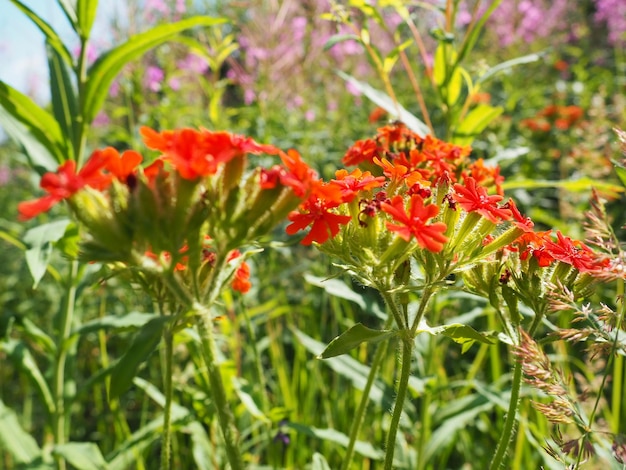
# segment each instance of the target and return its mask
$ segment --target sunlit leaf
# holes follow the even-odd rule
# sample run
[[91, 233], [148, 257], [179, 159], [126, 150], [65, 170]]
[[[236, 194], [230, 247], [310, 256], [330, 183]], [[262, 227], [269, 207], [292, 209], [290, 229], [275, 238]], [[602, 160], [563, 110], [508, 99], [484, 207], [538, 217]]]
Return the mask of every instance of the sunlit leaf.
[[89, 69], [85, 92], [85, 106], [84, 113], [86, 124], [91, 123], [99, 111], [109, 93], [109, 88], [117, 75], [127, 63], [140, 57], [147, 51], [173, 38], [182, 32], [200, 26], [211, 26], [224, 23], [224, 19], [201, 16], [197, 16], [173, 23], [161, 24], [145, 32], [134, 35], [126, 42], [108, 51], [100, 56]]
[[43, 34], [47, 41], [58, 53], [65, 63], [71, 66], [72, 64], [72, 56], [55, 30], [45, 21], [41, 18], [32, 10], [19, 0], [10, 0], [14, 5], [22, 11], [36, 26]]
[[503, 112], [503, 107], [495, 107], [485, 104], [479, 104], [467, 114], [459, 126], [455, 129], [454, 134], [453, 143], [460, 145], [469, 145], [473, 141], [475, 136], [482, 132], [491, 122]]
[[[47, 42], [46, 47], [50, 77], [50, 88], [53, 113], [60, 127], [61, 132], [70, 141], [74, 139], [74, 124], [77, 114], [77, 106], [75, 93], [66, 65], [56, 50]], [[73, 146], [69, 145], [67, 148], [68, 152], [67, 159], [73, 159]]]
[[374, 343], [387, 339], [397, 334], [397, 330], [377, 330], [369, 328], [360, 323], [357, 323], [339, 336], [332, 340], [320, 355], [320, 358], [325, 359], [341, 355], [346, 353], [357, 347], [363, 342]]
[[78, 470], [107, 470], [107, 465], [98, 446], [94, 443], [88, 442], [71, 442], [54, 446], [53, 453], [62, 457], [74, 467]]
[[77, 20], [78, 32], [83, 39], [87, 39], [90, 34], [96, 14], [98, 5], [98, 0], [78, 0], [77, 7]]
[[38, 459], [41, 455], [41, 451], [34, 438], [22, 428], [17, 416], [14, 411], [4, 405], [3, 401], [0, 398], [0, 448], [4, 449], [11, 457], [17, 466], [26, 465]]
[[615, 197], [624, 192], [624, 188], [618, 185], [585, 177], [575, 180], [562, 180], [554, 181], [526, 179], [516, 180], [508, 179], [503, 185], [503, 190], [522, 189], [556, 188], [560, 188], [575, 192], [584, 192], [589, 191], [594, 188], [607, 193], [611, 196]]
[[538, 61], [543, 58], [543, 54], [533, 53], [503, 62], [495, 66], [490, 68], [482, 75], [476, 80], [477, 84], [482, 83], [486, 81], [501, 72], [506, 71], [518, 65], [526, 64]]
[[64, 219], [40, 225], [29, 230], [25, 234], [23, 240], [29, 247], [26, 252], [26, 262], [34, 282], [34, 287], [36, 287], [46, 271], [53, 251], [53, 243], [61, 239], [64, 235], [68, 226], [72, 222], [68, 219]]
[[52, 115], [37, 105], [31, 98], [8, 85], [0, 80], [0, 104], [11, 116], [14, 119], [25, 126], [28, 132], [32, 134], [48, 151], [59, 162], [66, 160], [66, 144], [62, 135], [59, 125]]
[[422, 137], [430, 133], [429, 128], [419, 119], [408, 111], [398, 103], [394, 103], [392, 99], [387, 94], [375, 89], [368, 84], [360, 81], [349, 75], [341, 71], [337, 71], [338, 75], [362, 93], [375, 104], [385, 110], [390, 116], [403, 122], [407, 127]]
[[354, 34], [337, 34], [330, 37], [323, 46], [323, 50], [326, 51], [330, 49], [337, 44], [349, 40], [354, 40], [358, 42], [360, 41], [360, 37]]
[[76, 335], [82, 335], [103, 329], [114, 330], [117, 332], [141, 327], [150, 321], [160, 316], [152, 313], [131, 312], [121, 316], [115, 315], [109, 315], [84, 323], [71, 334]]

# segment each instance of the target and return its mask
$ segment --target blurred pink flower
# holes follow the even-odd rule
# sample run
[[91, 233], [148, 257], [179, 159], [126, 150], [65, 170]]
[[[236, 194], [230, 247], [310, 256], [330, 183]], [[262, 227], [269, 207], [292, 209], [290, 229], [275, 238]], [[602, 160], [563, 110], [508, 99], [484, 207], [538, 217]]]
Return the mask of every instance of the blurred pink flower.
[[146, 74], [144, 78], [144, 85], [151, 91], [156, 92], [161, 89], [161, 83], [164, 78], [164, 71], [160, 67], [154, 66], [148, 66], [146, 70]]
[[177, 66], [179, 69], [191, 72], [195, 74], [204, 74], [207, 70], [209, 66], [207, 60], [203, 57], [194, 53], [189, 53], [184, 59], [177, 61]]

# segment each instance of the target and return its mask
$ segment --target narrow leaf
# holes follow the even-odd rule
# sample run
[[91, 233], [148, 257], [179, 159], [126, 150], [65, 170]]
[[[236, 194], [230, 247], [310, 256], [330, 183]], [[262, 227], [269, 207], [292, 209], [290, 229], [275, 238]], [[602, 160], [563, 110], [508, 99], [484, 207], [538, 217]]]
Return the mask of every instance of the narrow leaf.
[[[46, 48], [49, 68], [51, 97], [53, 112], [62, 133], [68, 140], [73, 141], [74, 137], [74, 121], [77, 115], [77, 110], [76, 99], [73, 87], [66, 65], [57, 51], [47, 41]], [[68, 146], [68, 152], [67, 159], [73, 159], [73, 152], [69, 152], [74, 149], [72, 146]]]
[[167, 322], [171, 321], [172, 317], [166, 316], [159, 316], [146, 323], [138, 332], [133, 339], [130, 345], [113, 370], [111, 376], [111, 385], [109, 393], [109, 398], [119, 398], [130, 386], [137, 372], [140, 365], [145, 362], [158, 346], [162, 335], [163, 330]]
[[84, 114], [86, 124], [91, 123], [100, 109], [109, 92], [109, 88], [114, 79], [126, 64], [142, 55], [147, 51], [173, 38], [183, 31], [199, 26], [212, 26], [226, 21], [222, 19], [203, 16], [190, 18], [175, 23], [163, 24], [155, 27], [145, 32], [134, 35], [126, 42], [100, 56], [88, 71], [88, 78], [85, 91], [85, 105]]
[[477, 331], [470, 326], [457, 323], [431, 327], [422, 321], [416, 331], [418, 333], [422, 333], [424, 332], [435, 336], [440, 334], [448, 337], [452, 339], [456, 342], [462, 344], [469, 341], [478, 341], [487, 344], [494, 344], [495, 340]]
[[53, 454], [58, 455], [64, 458], [74, 467], [78, 470], [107, 470], [106, 462], [99, 448], [96, 444], [88, 442], [70, 442], [65, 444], [57, 445], [53, 448]]
[[55, 158], [59, 162], [66, 160], [66, 146], [59, 126], [55, 119], [46, 111], [40, 107], [29, 97], [1, 81], [0, 82], [0, 104], [14, 119], [23, 124], [26, 128]]
[[420, 136], [424, 136], [430, 133], [429, 128], [419, 119], [408, 111], [398, 103], [394, 103], [392, 99], [387, 94], [375, 89], [368, 84], [360, 81], [341, 71], [337, 71], [338, 75], [357, 89], [375, 104], [385, 110], [391, 116], [401, 121], [409, 128]]
[[0, 447], [6, 450], [13, 459], [15, 464], [27, 464], [34, 461], [41, 455], [41, 451], [34, 438], [22, 428], [15, 412], [9, 408], [5, 406], [0, 398]]
[[617, 196], [624, 192], [624, 188], [617, 185], [596, 180], [584, 177], [576, 180], [561, 180], [557, 181], [541, 180], [531, 180], [527, 179], [521, 180], [509, 180], [503, 184], [503, 189], [507, 190], [516, 189], [530, 189], [528, 190], [543, 188], [560, 188], [575, 192], [582, 192], [591, 190], [591, 188], [595, 188], [601, 191], [605, 191], [613, 196]]
[[68, 65], [72, 66], [72, 56], [55, 30], [45, 21], [41, 18], [32, 10], [19, 0], [9, 0], [31, 20], [44, 35], [47, 41], [59, 54], [59, 55]]
[[352, 40], [360, 42], [360, 37], [354, 34], [337, 34], [330, 37], [323, 46], [323, 50], [326, 51], [330, 49], [337, 44], [345, 41]]
[[453, 142], [459, 145], [469, 145], [473, 141], [474, 137], [480, 133], [497, 117], [503, 112], [503, 107], [495, 107], [485, 104], [480, 104], [467, 114], [459, 126], [455, 129]]
[[22, 150], [27, 160], [29, 166], [40, 175], [42, 175], [47, 172], [56, 170], [58, 164], [55, 156], [43, 145], [35, 137], [23, 124], [12, 116], [7, 110], [0, 106], [0, 125], [6, 133]]
[[623, 186], [626, 187], [626, 169], [623, 165], [618, 162], [614, 161], [612, 161], [616, 174], [618, 177]]
[[131, 312], [122, 316], [113, 315], [107, 316], [90, 321], [83, 324], [73, 332], [73, 335], [82, 335], [103, 329], [111, 329], [119, 332], [124, 330], [142, 327], [150, 321], [160, 316], [152, 313]]
[[57, 0], [57, 1], [64, 13], [69, 22], [72, 26], [75, 32], [78, 33], [77, 19], [76, 8], [76, 0]]
[[311, 467], [311, 470], [331, 470], [331, 469], [328, 463], [322, 454], [316, 452], [316, 453], [313, 454], [313, 459]]
[[367, 327], [360, 323], [357, 323], [339, 336], [332, 340], [319, 357], [325, 359], [341, 355], [346, 353], [357, 347], [364, 342], [368, 342], [373, 343], [381, 341], [397, 334], [397, 330], [375, 330]]
[[490, 68], [482, 75], [477, 79], [477, 84], [482, 83], [488, 80], [494, 76], [500, 73], [508, 70], [516, 66], [530, 63], [535, 62], [543, 58], [543, 54], [539, 53], [533, 53], [503, 62], [495, 66]]
[[[347, 447], [349, 440], [348, 436], [340, 432], [333, 429], [321, 429], [296, 423], [287, 423], [285, 426], [294, 430], [299, 433], [311, 436], [325, 441], [334, 443], [343, 447]], [[356, 441], [354, 451], [365, 457], [375, 460], [382, 460], [384, 453], [383, 451], [374, 447], [371, 443], [362, 441]]]
[[29, 247], [25, 254], [27, 264], [34, 281], [34, 287], [36, 287], [46, 271], [51, 257], [54, 243], [62, 238], [71, 222], [68, 218], [40, 225], [27, 231], [23, 239]]

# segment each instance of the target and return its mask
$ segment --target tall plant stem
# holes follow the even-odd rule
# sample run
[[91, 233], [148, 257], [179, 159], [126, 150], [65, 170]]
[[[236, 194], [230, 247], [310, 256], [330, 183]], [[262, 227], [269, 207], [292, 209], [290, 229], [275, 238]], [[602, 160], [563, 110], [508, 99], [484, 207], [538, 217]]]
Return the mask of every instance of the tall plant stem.
[[219, 367], [216, 361], [217, 357], [216, 353], [217, 349], [213, 328], [213, 323], [208, 311], [202, 310], [199, 315], [197, 326], [201, 341], [201, 348], [204, 360], [207, 367], [211, 393], [215, 406], [226, 449], [227, 457], [232, 470], [244, 470], [244, 465], [238, 448], [237, 439], [237, 431], [234, 422], [234, 418], [227, 401], [225, 390]]
[[[58, 445], [63, 444], [67, 441], [65, 432], [66, 428], [65, 379], [65, 370], [69, 346], [67, 341], [70, 335], [75, 310], [76, 288], [76, 281], [79, 266], [77, 261], [70, 262], [70, 269], [67, 281], [67, 288], [66, 301], [61, 316], [59, 329], [58, 346], [58, 352], [56, 357], [54, 373], [54, 394], [55, 406], [53, 420], [54, 443]], [[65, 460], [61, 457], [57, 457], [57, 466], [59, 470], [64, 470], [66, 467]]]
[[164, 333], [165, 352], [164, 353], [164, 374], [163, 378], [164, 386], [165, 403], [164, 407], [163, 430], [161, 453], [161, 470], [171, 470], [171, 436], [172, 432], [171, 415], [173, 392], [172, 376], [173, 354], [173, 331], [168, 327]]
[[402, 350], [401, 357], [402, 365], [400, 378], [398, 384], [398, 389], [391, 421], [386, 443], [386, 451], [384, 465], [385, 470], [393, 470], [393, 459], [395, 451], [395, 442], [404, 403], [406, 396], [411, 369], [411, 360], [414, 341], [412, 337], [406, 337], [402, 339]]
[[[372, 362], [365, 386], [363, 390], [360, 402], [352, 423], [347, 450], [342, 465], [341, 470], [350, 470], [355, 446], [363, 421], [369, 400], [369, 396], [374, 382], [387, 351], [388, 342], [385, 341], [378, 344]], [[390, 315], [385, 325], [385, 329], [390, 327], [394, 318]]]
[[522, 379], [522, 360], [516, 360], [514, 368], [511, 389], [511, 395], [508, 409], [503, 429], [494, 455], [490, 464], [489, 470], [496, 470], [500, 468], [512, 437], [516, 418], [516, 414], [519, 403], [519, 397]]

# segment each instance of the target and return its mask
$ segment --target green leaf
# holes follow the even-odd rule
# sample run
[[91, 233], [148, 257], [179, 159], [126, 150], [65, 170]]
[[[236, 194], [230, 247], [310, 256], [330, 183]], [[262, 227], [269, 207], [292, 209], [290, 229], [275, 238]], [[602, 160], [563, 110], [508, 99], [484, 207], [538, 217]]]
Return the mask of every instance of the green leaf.
[[73, 331], [72, 335], [82, 335], [103, 329], [111, 329], [117, 332], [130, 329], [140, 328], [152, 320], [160, 317], [159, 315], [152, 313], [131, 312], [122, 316], [112, 315], [103, 317], [84, 323], [77, 329]]
[[78, 32], [81, 38], [85, 40], [89, 37], [97, 11], [98, 0], [78, 0], [77, 7], [77, 20]]
[[453, 143], [460, 145], [469, 145], [473, 141], [475, 136], [482, 132], [491, 122], [503, 112], [503, 107], [495, 107], [485, 104], [480, 104], [471, 110], [456, 129], [454, 133]]
[[53, 454], [60, 456], [67, 460], [70, 464], [78, 470], [107, 470], [107, 465], [99, 448], [96, 444], [88, 442], [71, 442], [54, 446], [53, 450]]
[[328, 39], [324, 45], [322, 50], [326, 51], [330, 49], [335, 45], [342, 42], [349, 40], [353, 40], [359, 42], [360, 42], [360, 37], [354, 34], [335, 34]]
[[52, 155], [49, 150], [38, 141], [32, 133], [30, 133], [24, 125], [13, 117], [7, 110], [0, 106], [0, 125], [6, 133], [23, 151], [30, 167], [40, 175], [42, 175], [47, 172], [55, 171], [58, 166], [55, 156]]
[[44, 35], [47, 41], [58, 53], [62, 60], [71, 66], [73, 62], [71, 54], [55, 30], [45, 21], [41, 18], [32, 10], [18, 0], [10, 0], [13, 4], [25, 14], [37, 27]]
[[32, 99], [1, 81], [0, 82], [0, 105], [10, 114], [12, 118], [25, 126], [27, 130], [38, 140], [59, 163], [66, 159], [66, 146], [59, 125], [52, 115], [37, 105]]
[[[296, 423], [288, 423], [284, 426], [294, 430], [299, 433], [314, 437], [325, 441], [334, 443], [343, 447], [347, 447], [349, 440], [348, 436], [340, 432], [333, 429], [321, 429]], [[367, 458], [375, 460], [382, 460], [384, 456], [384, 452], [381, 450], [374, 447], [371, 443], [362, 441], [356, 441], [354, 449], [357, 453]]]
[[[439, 335], [443, 335], [450, 338], [454, 341], [468, 347], [472, 345], [476, 341], [486, 344], [495, 344], [495, 340], [477, 331], [470, 326], [457, 323], [450, 324], [433, 327], [428, 326], [425, 322], [421, 322], [416, 332], [419, 333], [427, 333], [434, 336]], [[464, 347], [463, 352], [468, 348]]]
[[494, 0], [480, 17], [475, 26], [464, 39], [460, 50], [456, 60], [457, 64], [462, 62], [466, 56], [471, 52], [482, 31], [485, 24], [491, 15], [503, 0]]
[[35, 344], [39, 348], [47, 354], [54, 356], [57, 352], [57, 347], [51, 336], [50, 336], [27, 317], [21, 317], [19, 322], [23, 330], [23, 335]]
[[[74, 123], [77, 116], [77, 110], [76, 99], [73, 87], [66, 65], [57, 51], [47, 41], [46, 48], [49, 68], [51, 97], [53, 112], [62, 133], [69, 141], [73, 141], [75, 133], [74, 128]], [[74, 159], [73, 150], [73, 146], [68, 146], [68, 159]]]
[[109, 394], [109, 398], [119, 398], [130, 386], [137, 372], [140, 365], [148, 359], [158, 346], [161, 339], [163, 330], [167, 322], [171, 321], [174, 318], [170, 316], [159, 316], [149, 321], [137, 332], [130, 345], [113, 370], [111, 376], [111, 384]]
[[46, 405], [46, 410], [49, 416], [53, 415], [55, 408], [55, 404], [51, 392], [45, 379], [26, 344], [22, 341], [10, 339], [9, 340], [0, 342], [0, 351], [3, 351], [11, 360], [11, 361], [25, 373], [35, 387], [42, 401]]
[[389, 338], [397, 334], [397, 330], [375, 330], [367, 327], [360, 323], [357, 323], [339, 336], [333, 339], [319, 357], [325, 359], [341, 355], [346, 353], [357, 347], [364, 342], [375, 343]]
[[239, 398], [241, 403], [251, 415], [256, 419], [264, 422], [270, 425], [271, 420], [263, 413], [255, 401], [251, 393], [252, 391], [252, 387], [236, 377], [232, 377], [233, 386]]
[[585, 177], [575, 180], [563, 180], [555, 181], [522, 179], [524, 180], [507, 180], [503, 185], [503, 189], [507, 190], [518, 189], [527, 189], [529, 190], [543, 188], [560, 188], [575, 192], [583, 192], [591, 190], [593, 188], [609, 193], [614, 197], [625, 191], [623, 187], [613, 184], [599, 181]]
[[490, 68], [482, 75], [478, 78], [476, 82], [477, 84], [482, 83], [486, 81], [501, 72], [506, 71], [510, 69], [515, 66], [535, 62], [543, 58], [544, 54], [540, 53], [533, 53], [503, 62], [495, 66]]
[[452, 108], [457, 102], [461, 94], [463, 82], [463, 76], [461, 68], [458, 66], [454, 68], [454, 69], [447, 85], [447, 105]]
[[311, 466], [311, 470], [331, 470], [331, 469], [328, 463], [322, 454], [316, 452], [316, 453], [313, 454], [313, 458]]
[[222, 19], [203, 16], [190, 18], [174, 23], [159, 25], [145, 32], [134, 35], [126, 42], [110, 50], [99, 57], [89, 70], [85, 91], [85, 102], [84, 117], [86, 124], [90, 124], [98, 113], [109, 92], [109, 88], [114, 79], [126, 64], [142, 55], [147, 51], [173, 38], [183, 31], [199, 26], [211, 26], [226, 22]]
[[626, 167], [625, 167], [620, 163], [616, 161], [612, 161], [616, 174], [618, 177], [623, 186], [626, 187]]
[[68, 21], [72, 26], [75, 32], [78, 33], [76, 9], [76, 0], [56, 0], [62, 9]]
[[409, 128], [422, 137], [430, 133], [429, 128], [419, 119], [404, 108], [398, 103], [394, 103], [392, 99], [384, 93], [375, 89], [368, 84], [360, 81], [349, 75], [341, 71], [337, 71], [338, 75], [357, 89], [378, 106], [384, 109], [391, 116], [401, 121]]
[[6, 450], [12, 458], [14, 464], [28, 464], [33, 462], [41, 456], [41, 451], [34, 438], [21, 427], [17, 416], [14, 411], [4, 405], [3, 401], [0, 398], [0, 447]]
[[385, 58], [383, 62], [383, 70], [388, 74], [390, 73], [393, 67], [397, 61], [399, 57], [400, 52], [407, 48], [414, 42], [411, 38], [403, 43], [395, 47]]
[[387, 317], [385, 313], [376, 302], [366, 298], [365, 296], [357, 293], [344, 282], [338, 279], [328, 279], [311, 275], [307, 273], [304, 277], [307, 283], [322, 288], [330, 295], [353, 302], [364, 311], [372, 314], [382, 319], [386, 319]]
[[27, 264], [34, 281], [34, 289], [36, 287], [46, 271], [53, 251], [53, 243], [61, 239], [64, 235], [71, 222], [68, 218], [40, 225], [29, 230], [25, 234], [23, 240], [29, 247], [25, 254]]
[[447, 71], [446, 55], [446, 51], [447, 45], [443, 43], [439, 43], [435, 53], [433, 68], [433, 79], [435, 84], [440, 87], [445, 83]]

